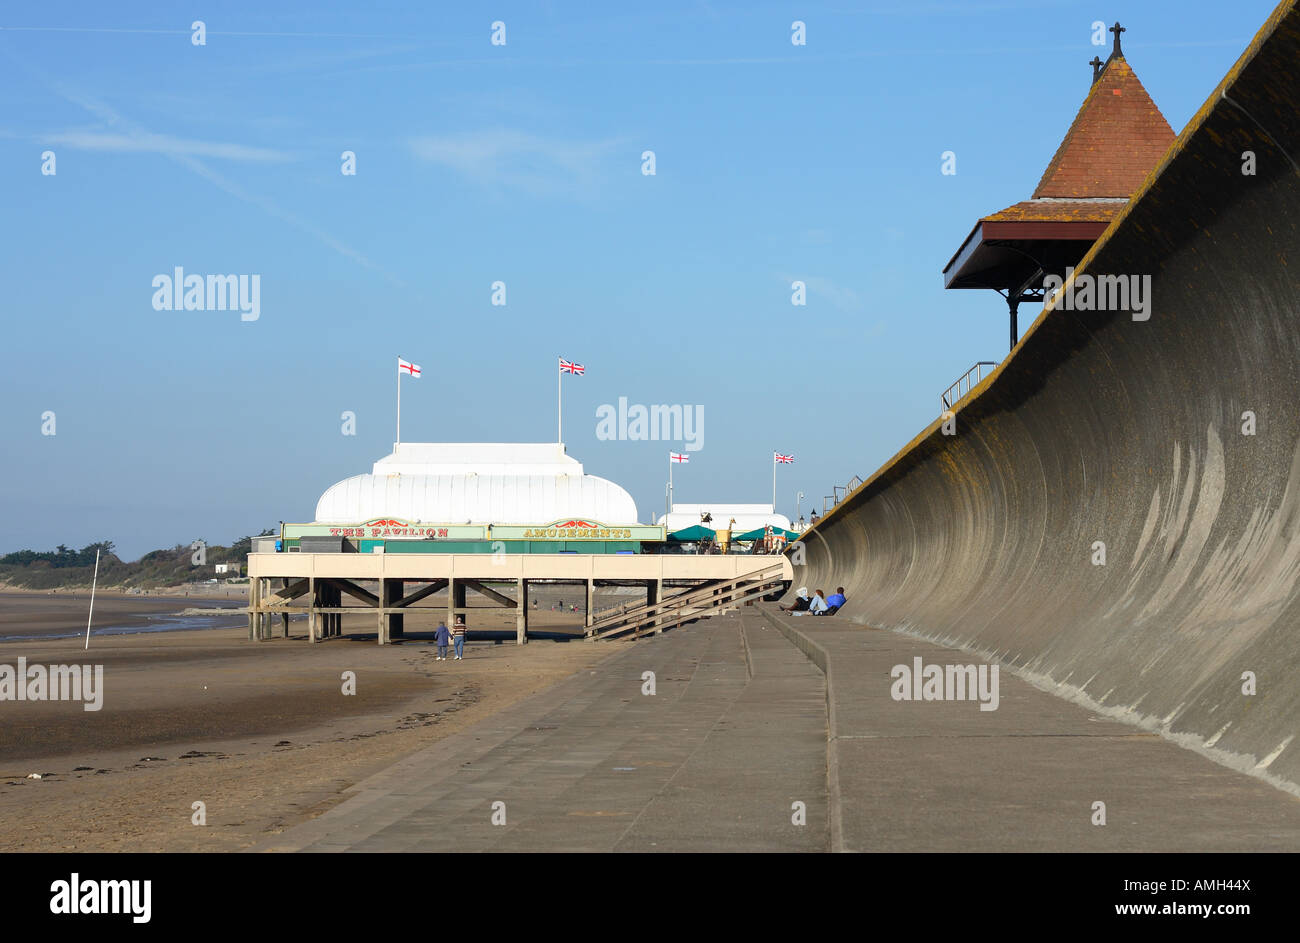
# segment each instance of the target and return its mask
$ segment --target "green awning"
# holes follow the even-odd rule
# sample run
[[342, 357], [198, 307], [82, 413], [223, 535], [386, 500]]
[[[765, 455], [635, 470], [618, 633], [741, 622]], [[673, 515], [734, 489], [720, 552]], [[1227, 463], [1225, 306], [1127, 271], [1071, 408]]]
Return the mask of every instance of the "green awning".
[[668, 534], [666, 539], [681, 542], [697, 542], [705, 540], [713, 540], [716, 536], [715, 531], [700, 525], [694, 525]]
[[[763, 526], [741, 534], [731, 536], [731, 541], [753, 541], [763, 539], [766, 535], [766, 530]], [[772, 527], [772, 534], [775, 536], [783, 536], [788, 540], [793, 540], [798, 538], [799, 534], [793, 531], [785, 530], [779, 527]]]

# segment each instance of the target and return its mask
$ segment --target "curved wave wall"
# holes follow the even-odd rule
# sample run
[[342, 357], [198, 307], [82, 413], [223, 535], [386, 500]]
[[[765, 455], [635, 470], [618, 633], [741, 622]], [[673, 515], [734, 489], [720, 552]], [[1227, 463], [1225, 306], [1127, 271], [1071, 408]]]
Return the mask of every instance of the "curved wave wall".
[[[1135, 321], [1129, 312], [1084, 312], [1046, 307], [1012, 354], [957, 410], [953, 436], [936, 422], [802, 538], [807, 569], [796, 568], [795, 585], [846, 586], [851, 602], [843, 614], [855, 621], [914, 633], [989, 654], [1062, 690], [1241, 758], [1241, 763], [1294, 785], [1300, 778], [1300, 578], [1300, 70], [1300, 11], [1293, 0], [1282, 4], [1121, 215], [1084, 260], [1076, 275], [1151, 276], [1150, 319]], [[1244, 151], [1255, 152], [1256, 174], [1243, 174]], [[1243, 693], [1245, 672], [1254, 673], [1256, 694]]]

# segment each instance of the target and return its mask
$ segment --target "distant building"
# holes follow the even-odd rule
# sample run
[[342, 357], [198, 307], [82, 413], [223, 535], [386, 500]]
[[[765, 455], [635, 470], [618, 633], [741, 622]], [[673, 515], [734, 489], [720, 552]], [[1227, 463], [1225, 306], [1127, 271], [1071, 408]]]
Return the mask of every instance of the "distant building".
[[391, 454], [374, 463], [371, 473], [354, 476], [329, 487], [318, 501], [314, 522], [283, 524], [278, 549], [285, 552], [526, 553], [636, 553], [647, 543], [663, 542], [663, 528], [637, 524], [637, 510], [631, 495], [614, 482], [585, 473], [581, 463], [566, 454], [562, 443], [398, 443]]
[[535, 525], [571, 520], [589, 520], [614, 525], [636, 524], [638, 511], [630, 494], [612, 481], [586, 474], [581, 463], [566, 454], [560, 443], [399, 443], [392, 454], [375, 462], [371, 473], [356, 476], [333, 485], [321, 496], [316, 509], [316, 523], [352, 523], [381, 518], [396, 518], [412, 522], [466, 525], [510, 524]]

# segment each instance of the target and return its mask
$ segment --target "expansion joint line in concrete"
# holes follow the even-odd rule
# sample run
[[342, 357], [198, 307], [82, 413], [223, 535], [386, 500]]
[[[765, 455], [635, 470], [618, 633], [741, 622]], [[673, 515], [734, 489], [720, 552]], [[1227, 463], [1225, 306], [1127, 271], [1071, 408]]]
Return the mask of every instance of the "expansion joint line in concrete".
[[748, 680], [752, 681], [754, 677], [753, 664], [752, 662], [750, 648], [748, 643], [746, 626], [743, 618], [740, 622], [740, 634]]
[[809, 637], [765, 609], [759, 608], [760, 614], [813, 663], [824, 674], [827, 718], [827, 790], [830, 816], [831, 850], [834, 854], [853, 850], [845, 847], [843, 827], [843, 807], [840, 780], [837, 742], [840, 738], [838, 732], [829, 653]]

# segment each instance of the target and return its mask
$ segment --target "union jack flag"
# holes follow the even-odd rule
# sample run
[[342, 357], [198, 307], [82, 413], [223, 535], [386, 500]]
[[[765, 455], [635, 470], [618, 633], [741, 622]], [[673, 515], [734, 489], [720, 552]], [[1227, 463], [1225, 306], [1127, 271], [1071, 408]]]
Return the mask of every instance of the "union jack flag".
[[569, 373], [577, 375], [582, 375], [585, 371], [585, 366], [574, 362], [571, 362], [561, 358], [559, 362], [561, 373]]
[[774, 453], [775, 463], [784, 464], [793, 463], [794, 459], [793, 455], [788, 455], [780, 453]]
[[670, 452], [670, 460], [675, 463], [689, 463], [689, 457], [687, 454], [683, 453]]

